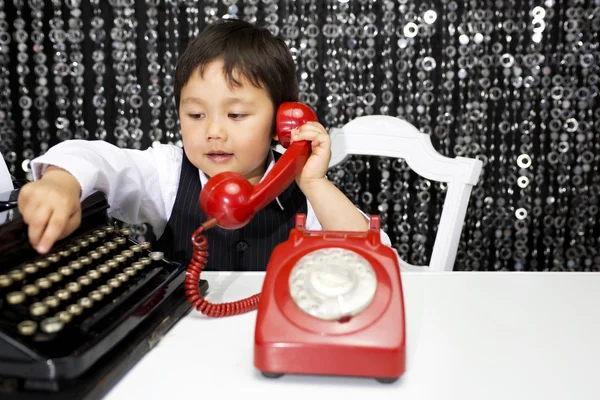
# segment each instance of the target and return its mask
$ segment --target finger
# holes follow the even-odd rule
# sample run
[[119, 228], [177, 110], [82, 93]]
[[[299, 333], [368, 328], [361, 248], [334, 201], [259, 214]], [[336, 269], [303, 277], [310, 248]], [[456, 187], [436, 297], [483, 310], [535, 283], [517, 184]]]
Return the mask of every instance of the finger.
[[81, 222], [81, 210], [79, 209], [78, 208], [77, 212], [71, 215], [68, 220], [64, 226], [64, 228], [58, 239], [62, 239], [68, 236], [76, 230], [79, 226]]
[[42, 235], [36, 248], [40, 254], [44, 254], [49, 251], [59, 237], [63, 231], [68, 219], [67, 213], [59, 211], [55, 209], [51, 215], [49, 219], [48, 223]]
[[20, 213], [23, 217], [25, 222], [27, 223], [26, 217], [27, 215], [26, 211], [30, 202], [31, 198], [29, 188], [31, 187], [28, 183], [20, 189], [17, 200], [17, 207]]
[[36, 211], [31, 212], [28, 210], [25, 211], [31, 216], [28, 225], [28, 234], [31, 245], [36, 249], [39, 244], [40, 238], [41, 238], [45, 230], [49, 220], [52, 212], [51, 208], [42, 206], [43, 207], [38, 207]]
[[311, 141], [321, 134], [323, 134], [323, 132], [319, 129], [315, 127], [304, 127], [299, 129], [296, 133], [292, 133], [292, 137], [296, 140], [306, 140]]

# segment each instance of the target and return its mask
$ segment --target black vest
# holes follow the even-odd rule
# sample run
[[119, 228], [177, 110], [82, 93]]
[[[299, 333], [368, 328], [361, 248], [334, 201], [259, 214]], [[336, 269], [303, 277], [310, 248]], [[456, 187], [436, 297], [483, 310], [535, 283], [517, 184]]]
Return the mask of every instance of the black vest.
[[[258, 212], [246, 226], [236, 230], [226, 230], [219, 227], [211, 228], [205, 232], [208, 242], [208, 259], [204, 271], [265, 271], [272, 251], [277, 245], [288, 239], [289, 232], [294, 226], [296, 213], [307, 213], [307, 199], [294, 181], [278, 198], [284, 209], [274, 201]], [[198, 169], [189, 161], [184, 150], [179, 185], [171, 216], [163, 233], [155, 247], [164, 253], [166, 258], [187, 266], [192, 255], [191, 234], [207, 219], [199, 206], [199, 197], [201, 185]], [[279, 160], [280, 154], [274, 151], [275, 161]]]

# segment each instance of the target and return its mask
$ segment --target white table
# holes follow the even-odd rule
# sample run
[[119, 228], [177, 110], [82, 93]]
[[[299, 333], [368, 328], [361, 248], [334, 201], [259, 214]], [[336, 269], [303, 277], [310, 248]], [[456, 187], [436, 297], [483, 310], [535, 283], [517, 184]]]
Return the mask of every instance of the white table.
[[[107, 400], [154, 399], [217, 399], [225, 396], [239, 398], [255, 394], [272, 399], [403, 399], [504, 399], [578, 399], [600, 400], [600, 273], [507, 273], [482, 272], [402, 273], [406, 313], [407, 347], [407, 372], [395, 384], [383, 385], [371, 379], [288, 375], [274, 380], [264, 378], [253, 366], [253, 346], [256, 311], [238, 316], [218, 319], [208, 318], [194, 311], [176, 325], [151, 352], [126, 375], [107, 396]], [[213, 302], [233, 301], [260, 291], [264, 273], [205, 273], [201, 276], [209, 280], [212, 292], [207, 298]]]

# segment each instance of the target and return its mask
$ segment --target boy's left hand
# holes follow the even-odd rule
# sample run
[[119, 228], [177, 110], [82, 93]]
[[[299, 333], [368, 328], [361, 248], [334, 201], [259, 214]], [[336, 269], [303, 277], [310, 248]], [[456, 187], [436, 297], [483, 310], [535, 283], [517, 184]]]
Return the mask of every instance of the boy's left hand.
[[300, 175], [296, 177], [296, 181], [299, 186], [308, 184], [312, 181], [321, 179], [325, 177], [331, 157], [331, 139], [326, 129], [318, 122], [310, 121], [300, 127], [291, 131], [291, 142], [302, 140], [311, 141], [311, 153]]

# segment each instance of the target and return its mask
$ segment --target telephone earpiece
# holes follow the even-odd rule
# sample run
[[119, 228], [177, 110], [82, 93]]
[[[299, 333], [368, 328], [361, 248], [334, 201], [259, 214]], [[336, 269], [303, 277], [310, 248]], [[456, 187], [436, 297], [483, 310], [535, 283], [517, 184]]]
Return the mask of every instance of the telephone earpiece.
[[309, 121], [318, 121], [315, 112], [307, 105], [296, 102], [285, 102], [280, 105], [276, 114], [276, 130], [280, 144], [287, 149], [266, 177], [258, 184], [254, 186], [247, 181], [241, 174], [234, 172], [223, 172], [212, 177], [201, 191], [199, 202], [201, 209], [208, 219], [216, 218], [217, 225], [225, 229], [238, 229], [247, 224], [256, 213], [272, 201], [294, 180], [296, 175], [300, 173], [310, 154], [310, 142], [304, 141], [295, 142], [290, 145], [292, 130], [301, 126]]

